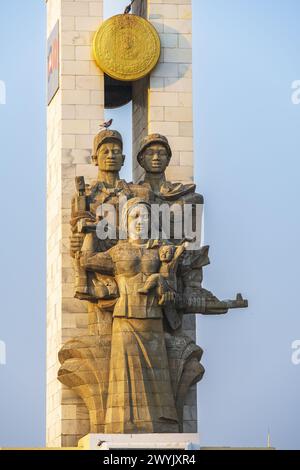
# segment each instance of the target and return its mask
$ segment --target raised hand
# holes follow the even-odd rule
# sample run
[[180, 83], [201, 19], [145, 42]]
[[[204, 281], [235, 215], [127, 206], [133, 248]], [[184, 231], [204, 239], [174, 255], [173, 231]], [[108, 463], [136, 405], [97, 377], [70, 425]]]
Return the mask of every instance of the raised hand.
[[85, 234], [81, 233], [74, 233], [70, 238], [70, 249], [71, 255], [74, 259], [76, 255], [76, 253], [77, 253], [81, 251], [83, 244], [85, 236]]

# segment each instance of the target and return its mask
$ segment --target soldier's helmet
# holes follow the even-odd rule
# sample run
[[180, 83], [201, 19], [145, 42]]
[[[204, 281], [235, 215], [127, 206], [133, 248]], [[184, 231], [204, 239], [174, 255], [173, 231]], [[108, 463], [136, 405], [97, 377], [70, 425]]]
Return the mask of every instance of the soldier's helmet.
[[97, 154], [97, 152], [102, 144], [109, 142], [117, 142], [121, 145], [122, 151], [123, 149], [123, 140], [121, 135], [118, 131], [106, 129], [100, 132], [95, 136], [94, 141], [93, 152], [93, 156], [91, 157], [95, 158]]
[[169, 160], [169, 162], [172, 156], [172, 151], [169, 143], [167, 138], [164, 136], [160, 134], [153, 134], [146, 136], [141, 142], [137, 157], [137, 159], [140, 165], [142, 162], [142, 157], [144, 150], [153, 144], [159, 144], [163, 145], [166, 149], [168, 153]]

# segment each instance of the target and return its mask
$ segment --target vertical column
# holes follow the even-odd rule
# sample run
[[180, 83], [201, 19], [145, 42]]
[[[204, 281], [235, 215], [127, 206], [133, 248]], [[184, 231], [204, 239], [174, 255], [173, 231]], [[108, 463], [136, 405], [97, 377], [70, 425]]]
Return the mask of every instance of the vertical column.
[[90, 159], [93, 137], [99, 129], [99, 124], [104, 118], [104, 77], [93, 61], [91, 47], [93, 35], [103, 21], [103, 0], [47, 0], [47, 31], [49, 36], [55, 25], [59, 20], [59, 76], [60, 88], [48, 106], [47, 117], [47, 132], [48, 136], [47, 147], [47, 272], [47, 446], [76, 446], [79, 438], [89, 432], [89, 423], [87, 410], [79, 398], [70, 391], [63, 388], [57, 379], [59, 365], [57, 355], [63, 343], [73, 337], [86, 333], [87, 315], [83, 303], [73, 298], [73, 270], [69, 251], [70, 219], [71, 199], [75, 189], [74, 180], [76, 176], [85, 176], [88, 182], [96, 177], [96, 169], [90, 163]]
[[[135, 182], [139, 181], [143, 175], [143, 171], [139, 165], [136, 158], [141, 140], [149, 133], [149, 124], [148, 120], [149, 102], [149, 77], [146, 77], [133, 83], [132, 88], [132, 121], [133, 119], [132, 127], [132, 165], [133, 177]], [[133, 6], [133, 13], [146, 19], [148, 19], [148, 0], [136, 0]]]
[[[159, 63], [148, 81], [142, 81], [134, 83], [133, 90], [133, 112], [134, 116], [133, 137], [134, 143], [133, 150], [135, 158], [137, 141], [146, 133], [154, 133], [158, 132], [164, 134], [169, 140], [173, 149], [173, 156], [171, 164], [166, 174], [169, 180], [191, 182], [194, 176], [193, 159], [193, 121], [192, 98], [192, 11], [191, 0], [137, 0], [134, 13], [148, 18], [160, 35], [162, 50]], [[141, 179], [142, 174], [135, 160], [133, 169], [135, 180]], [[142, 107], [146, 103], [146, 109]]]
[[[171, 181], [192, 182], [194, 178], [193, 143], [192, 68], [192, 0], [136, 0], [133, 13], [148, 19], [156, 29], [160, 36], [162, 48], [160, 60], [150, 77], [133, 83], [133, 175], [135, 181], [139, 181], [143, 175], [143, 171], [136, 161], [137, 149], [142, 137], [151, 133], [162, 133], [169, 139], [173, 153], [172, 161], [167, 171], [167, 178]], [[197, 388], [193, 385], [187, 396], [184, 408], [184, 432], [197, 432]], [[184, 319], [183, 329], [191, 338], [196, 339], [196, 320], [194, 315], [187, 315]]]

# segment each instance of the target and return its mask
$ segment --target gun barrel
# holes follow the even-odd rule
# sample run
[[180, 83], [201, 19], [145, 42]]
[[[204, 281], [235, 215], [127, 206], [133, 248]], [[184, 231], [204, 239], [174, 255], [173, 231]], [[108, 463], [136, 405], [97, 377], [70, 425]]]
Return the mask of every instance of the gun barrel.
[[248, 300], [244, 299], [239, 299], [241, 300], [228, 300], [224, 302], [227, 304], [227, 308], [230, 309], [248, 308]]
[[178, 304], [181, 308], [185, 309], [187, 313], [191, 313], [214, 314], [224, 314], [228, 312], [231, 309], [248, 308], [248, 300], [243, 299], [242, 296], [237, 296], [236, 300], [230, 300], [218, 301], [217, 299], [213, 299], [205, 298], [205, 296], [198, 295], [183, 296], [180, 299], [180, 295], [177, 299]]

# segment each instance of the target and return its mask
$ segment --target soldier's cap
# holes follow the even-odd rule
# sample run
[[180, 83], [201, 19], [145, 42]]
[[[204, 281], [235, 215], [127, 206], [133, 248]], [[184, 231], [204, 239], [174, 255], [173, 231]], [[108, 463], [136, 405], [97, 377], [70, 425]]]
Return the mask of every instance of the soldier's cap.
[[121, 135], [118, 131], [106, 129], [100, 132], [95, 136], [94, 141], [93, 151], [93, 155], [96, 156], [98, 150], [102, 144], [113, 141], [120, 143], [123, 151], [123, 140]]
[[147, 148], [153, 144], [160, 144], [164, 146], [167, 150], [168, 154], [170, 160], [172, 156], [172, 151], [167, 138], [164, 136], [160, 134], [153, 134], [146, 136], [141, 142], [137, 157], [138, 162], [141, 163], [141, 159], [142, 155], [146, 148]]

